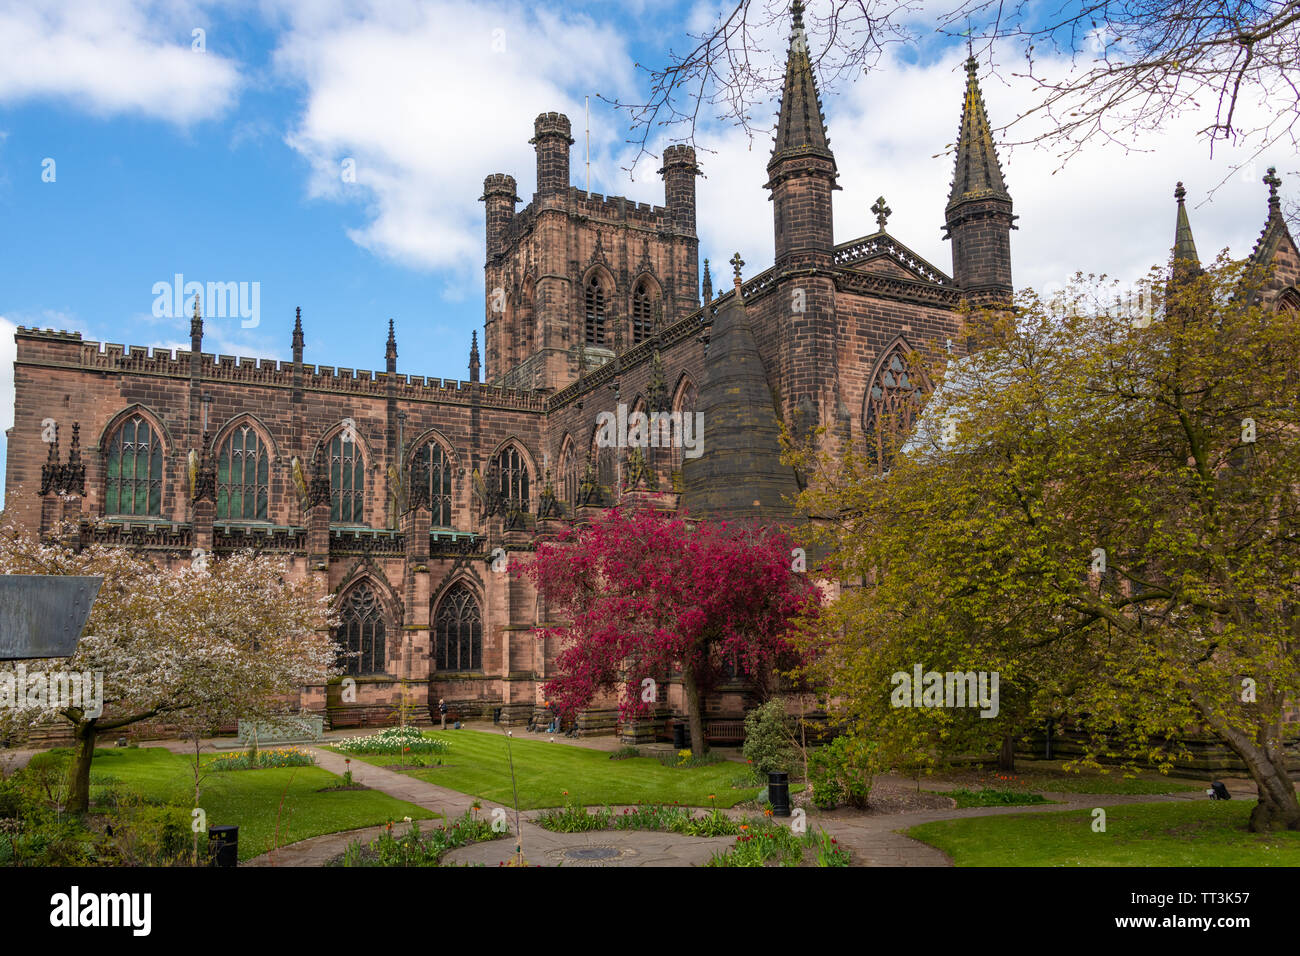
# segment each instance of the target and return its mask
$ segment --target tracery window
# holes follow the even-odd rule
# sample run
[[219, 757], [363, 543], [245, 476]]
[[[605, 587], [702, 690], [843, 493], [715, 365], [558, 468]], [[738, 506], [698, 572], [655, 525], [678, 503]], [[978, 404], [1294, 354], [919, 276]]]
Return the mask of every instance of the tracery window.
[[470, 589], [464, 584], [457, 584], [443, 597], [435, 616], [435, 669], [442, 671], [482, 670], [482, 619], [478, 603]]
[[566, 436], [561, 450], [559, 470], [560, 476], [560, 499], [569, 504], [576, 504], [578, 500], [581, 477], [582, 464], [579, 459], [571, 436]]
[[347, 524], [362, 524], [364, 520], [364, 460], [357, 437], [346, 430], [333, 437], [330, 443], [330, 462], [331, 522]]
[[163, 449], [156, 430], [148, 420], [139, 415], [133, 415], [120, 425], [109, 440], [106, 467], [105, 512], [111, 515], [157, 516], [162, 515], [163, 465]]
[[417, 452], [413, 462], [412, 479], [421, 478], [427, 481], [429, 507], [431, 514], [431, 525], [437, 527], [452, 527], [452, 462], [443, 446], [435, 441], [431, 441]]
[[604, 346], [606, 340], [607, 297], [605, 288], [598, 274], [593, 273], [587, 283], [585, 291], [585, 341], [587, 345]]
[[233, 520], [267, 520], [269, 495], [269, 464], [268, 451], [259, 434], [250, 425], [241, 425], [233, 430], [220, 445], [217, 457], [217, 492], [216, 515], [218, 519]]
[[530, 476], [522, 454], [516, 447], [507, 447], [493, 461], [493, 477], [497, 494], [504, 502], [508, 510], [528, 512], [530, 503]]
[[864, 433], [866, 437], [868, 459], [879, 472], [886, 472], [893, 457], [911, 432], [917, 414], [921, 407], [923, 395], [927, 389], [923, 374], [909, 367], [906, 349], [900, 344], [894, 346], [880, 365], [868, 389], [864, 419]]
[[632, 319], [632, 341], [634, 345], [646, 340], [653, 334], [654, 327], [655, 297], [650, 281], [643, 279], [637, 285], [633, 296]]
[[374, 589], [367, 583], [361, 583], [349, 593], [342, 606], [340, 624], [334, 636], [341, 653], [341, 665], [348, 674], [356, 675], [382, 673], [385, 665], [386, 633], [382, 606]]

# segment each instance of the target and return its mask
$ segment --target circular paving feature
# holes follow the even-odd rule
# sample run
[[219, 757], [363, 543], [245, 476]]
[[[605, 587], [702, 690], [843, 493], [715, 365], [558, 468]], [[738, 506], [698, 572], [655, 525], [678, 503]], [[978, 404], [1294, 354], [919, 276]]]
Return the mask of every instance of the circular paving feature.
[[584, 845], [553, 850], [549, 855], [561, 866], [587, 866], [592, 867], [629, 865], [630, 859], [638, 855], [635, 851], [609, 845]]

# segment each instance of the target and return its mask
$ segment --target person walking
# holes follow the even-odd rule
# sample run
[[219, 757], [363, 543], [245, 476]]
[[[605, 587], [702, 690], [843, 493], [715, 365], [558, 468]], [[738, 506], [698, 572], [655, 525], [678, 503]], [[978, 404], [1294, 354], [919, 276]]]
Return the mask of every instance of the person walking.
[[440, 729], [445, 731], [446, 727], [446, 717], [448, 709], [444, 698], [440, 698], [438, 708], [440, 715]]

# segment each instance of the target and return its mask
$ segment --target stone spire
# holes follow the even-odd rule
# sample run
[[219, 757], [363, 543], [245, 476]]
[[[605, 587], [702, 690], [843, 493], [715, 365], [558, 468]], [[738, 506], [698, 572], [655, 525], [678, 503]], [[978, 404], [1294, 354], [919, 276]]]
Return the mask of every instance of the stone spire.
[[972, 56], [966, 62], [967, 81], [958, 137], [955, 173], [948, 204], [950, 208], [964, 201], [992, 198], [1003, 199], [1009, 202], [1011, 198], [1006, 188], [992, 138], [991, 130], [977, 75], [978, 61]]
[[779, 266], [830, 268], [833, 264], [833, 190], [837, 189], [837, 165], [831, 151], [810, 58], [802, 17], [804, 8], [802, 0], [795, 0], [791, 7], [792, 29], [772, 155], [767, 165], [768, 183], [774, 205], [775, 262]]
[[480, 381], [480, 371], [481, 367], [476, 330], [472, 331], [472, 338], [471, 347], [469, 355], [469, 381], [476, 383]]
[[1175, 240], [1173, 251], [1173, 255], [1176, 262], [1190, 263], [1193, 268], [1199, 268], [1199, 259], [1185, 205], [1186, 191], [1181, 181], [1176, 184], [1174, 195], [1177, 205]]
[[712, 281], [709, 268], [709, 260], [705, 258], [703, 264], [704, 268], [703, 279], [703, 304], [708, 305], [712, 300], [712, 291], [713, 293]]
[[304, 344], [303, 328], [301, 318], [301, 308], [300, 306], [295, 309], [295, 320], [292, 337], [293, 361], [301, 363], [302, 359]]
[[387, 372], [391, 374], [396, 372], [397, 346], [396, 348], [394, 321], [390, 318], [388, 326], [388, 335], [385, 353]]
[[756, 518], [765, 521], [790, 519], [792, 511], [789, 501], [798, 491], [793, 470], [780, 462], [780, 433], [769, 384], [741, 295], [728, 296], [714, 322], [706, 368], [697, 406], [703, 422], [693, 437], [702, 442], [698, 457], [684, 457], [682, 506], [692, 515], [729, 520]]
[[1012, 201], [1004, 181], [994, 146], [989, 121], [977, 77], [978, 62], [972, 55], [965, 63], [967, 78], [957, 144], [954, 178], [945, 212], [945, 238], [952, 241], [953, 277], [967, 301], [979, 306], [1009, 303], [1014, 292], [1010, 253], [1010, 231], [1015, 228]]
[[792, 27], [773, 155], [768, 167], [770, 173], [783, 159], [817, 155], [833, 160], [825, 127], [820, 100], [810, 60], [802, 16], [805, 5], [798, 0], [791, 5]]

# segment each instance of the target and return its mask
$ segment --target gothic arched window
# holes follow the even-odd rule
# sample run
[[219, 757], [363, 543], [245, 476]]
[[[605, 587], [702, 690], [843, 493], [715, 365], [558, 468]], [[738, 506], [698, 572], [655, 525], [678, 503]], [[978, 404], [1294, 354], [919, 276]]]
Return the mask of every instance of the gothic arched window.
[[517, 361], [521, 361], [532, 353], [535, 320], [534, 297], [534, 287], [531, 279], [525, 281], [521, 291], [515, 320], [516, 348]]
[[593, 273], [588, 280], [585, 290], [585, 341], [587, 345], [603, 346], [606, 341], [607, 296], [605, 288], [598, 274]]
[[560, 499], [570, 504], [576, 504], [578, 500], [582, 466], [578, 456], [571, 436], [566, 436], [561, 449], [559, 469], [560, 479]]
[[507, 447], [494, 460], [493, 469], [497, 493], [504, 502], [508, 510], [528, 512], [530, 502], [530, 476], [522, 454], [516, 447]]
[[236, 427], [219, 446], [217, 457], [217, 489], [216, 518], [228, 520], [267, 520], [269, 492], [269, 461], [267, 449], [259, 434], [250, 426], [246, 424]]
[[632, 319], [632, 341], [634, 345], [646, 340], [653, 334], [654, 326], [656, 301], [657, 297], [649, 280], [643, 279], [637, 285], [633, 296]]
[[156, 430], [148, 420], [138, 414], [125, 419], [113, 434], [108, 443], [106, 467], [105, 511], [109, 515], [162, 516], [163, 450]]
[[[690, 379], [686, 379], [679, 388], [677, 399], [674, 405], [674, 411], [678, 413], [684, 418], [688, 415], [693, 415], [697, 411], [698, 395], [696, 388]], [[671, 450], [672, 454], [672, 471], [680, 473], [684, 463], [684, 453], [682, 442], [674, 440]], [[692, 420], [692, 429], [695, 422]]]
[[330, 441], [330, 462], [331, 522], [347, 524], [361, 524], [364, 520], [364, 459], [355, 434], [345, 429]]
[[442, 671], [482, 670], [482, 619], [478, 603], [470, 589], [464, 584], [457, 584], [442, 598], [435, 616], [435, 669]]
[[386, 637], [383, 609], [376, 593], [369, 583], [362, 583], [354, 588], [343, 602], [340, 623], [335, 635], [342, 657], [341, 664], [347, 673], [355, 675], [382, 673], [385, 665]]
[[864, 416], [864, 433], [866, 438], [868, 459], [879, 472], [887, 470], [894, 455], [910, 435], [916, 415], [921, 406], [923, 394], [928, 390], [923, 373], [908, 366], [908, 352], [902, 344], [894, 346], [880, 364], [867, 392]]
[[435, 441], [431, 441], [417, 452], [413, 463], [412, 478], [427, 480], [428, 500], [431, 515], [431, 525], [435, 527], [452, 527], [452, 462], [442, 445]]

